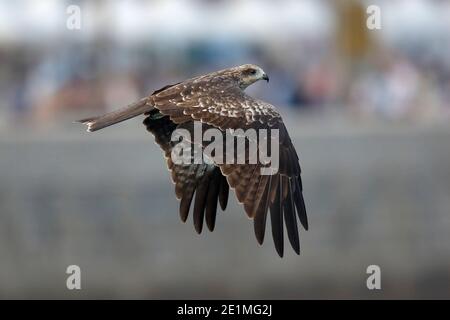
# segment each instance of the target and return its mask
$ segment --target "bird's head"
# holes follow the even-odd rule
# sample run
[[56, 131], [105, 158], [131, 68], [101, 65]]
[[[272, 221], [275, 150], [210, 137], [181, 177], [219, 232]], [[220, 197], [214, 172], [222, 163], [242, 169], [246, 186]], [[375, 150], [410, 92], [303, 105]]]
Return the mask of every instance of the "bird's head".
[[268, 76], [264, 71], [263, 69], [256, 65], [250, 64], [244, 64], [246, 65], [239, 66], [235, 68], [235, 71], [239, 82], [239, 86], [243, 89], [244, 89], [250, 85], [260, 80], [264, 80], [269, 81], [269, 77]]

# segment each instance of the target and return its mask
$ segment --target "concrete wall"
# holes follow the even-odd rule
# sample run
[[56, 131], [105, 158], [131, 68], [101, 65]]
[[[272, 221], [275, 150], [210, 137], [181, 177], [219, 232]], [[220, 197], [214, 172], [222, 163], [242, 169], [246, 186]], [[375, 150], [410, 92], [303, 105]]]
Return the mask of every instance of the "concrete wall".
[[[15, 131], [2, 132], [0, 139], [0, 297], [55, 298], [355, 298], [450, 298], [450, 130], [444, 126], [377, 124], [359, 125], [351, 121], [295, 116], [288, 116], [288, 127], [300, 155], [311, 231], [301, 233], [301, 256], [296, 256], [287, 244], [285, 258], [281, 259], [276, 255], [268, 227], [264, 245], [259, 247], [253, 234], [253, 226], [232, 196], [226, 213], [219, 213], [216, 230], [196, 235], [190, 218], [185, 225], [178, 219], [178, 205], [160, 150], [137, 120], [94, 135], [83, 134], [80, 127], [65, 126], [43, 129], [27, 129], [27, 125]], [[65, 268], [71, 264], [80, 265], [82, 272], [82, 291], [67, 291]], [[382, 273], [382, 291], [369, 291], [366, 287], [366, 267], [372, 264], [380, 265]]]

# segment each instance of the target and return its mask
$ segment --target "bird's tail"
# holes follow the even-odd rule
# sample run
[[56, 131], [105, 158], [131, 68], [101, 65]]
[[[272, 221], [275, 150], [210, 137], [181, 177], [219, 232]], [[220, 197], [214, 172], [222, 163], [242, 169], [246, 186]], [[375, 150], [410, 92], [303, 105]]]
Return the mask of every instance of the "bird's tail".
[[88, 118], [75, 121], [87, 125], [87, 131], [92, 132], [112, 125], [129, 119], [137, 116], [153, 109], [153, 107], [149, 104], [147, 104], [149, 98], [144, 98], [121, 109], [96, 117]]

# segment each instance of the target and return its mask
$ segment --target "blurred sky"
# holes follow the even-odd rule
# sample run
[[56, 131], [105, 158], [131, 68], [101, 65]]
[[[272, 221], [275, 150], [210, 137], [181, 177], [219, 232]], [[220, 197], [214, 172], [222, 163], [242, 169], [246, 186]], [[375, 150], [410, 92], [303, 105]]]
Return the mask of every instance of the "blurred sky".
[[[227, 36], [273, 40], [274, 36], [283, 38], [295, 35], [315, 34], [321, 36], [332, 33], [336, 23], [334, 8], [338, 6], [333, 1], [293, 0], [284, 0], [279, 3], [267, 0], [225, 1], [186, 0], [176, 1], [168, 0], [152, 1], [126, 0], [106, 1], [90, 1], [24, 0], [12, 2], [7, 0], [0, 0], [0, 40], [2, 44], [11, 43], [31, 42], [44, 39], [48, 41], [65, 36], [66, 10], [69, 5], [78, 5], [82, 8], [83, 30], [78, 36], [86, 39], [98, 33], [109, 34], [126, 45], [130, 41], [140, 41], [152, 39], [160, 40], [169, 37], [174, 40], [189, 41], [195, 38], [203, 38]], [[357, 1], [364, 5], [375, 4], [382, 7], [383, 28], [380, 34], [397, 41], [405, 37], [414, 37], [418, 42], [425, 37], [447, 37], [450, 26], [450, 3], [444, 0], [402, 0], [390, 1], [379, 0], [375, 1]]]
[[[303, 0], [263, 1], [186, 1], [38, 1], [28, 0], [12, 2], [0, 0], [0, 57], [4, 62], [0, 68], [0, 124], [10, 123], [9, 118], [24, 118], [37, 123], [49, 121], [67, 112], [111, 109], [150, 93], [165, 84], [222, 68], [245, 63], [259, 64], [272, 75], [271, 91], [256, 86], [248, 90], [281, 107], [289, 106], [299, 109], [324, 110], [324, 106], [339, 107], [342, 111], [394, 119], [411, 118], [441, 119], [449, 114], [450, 54], [450, 1], [348, 1], [344, 2]], [[378, 4], [381, 9], [382, 30], [368, 30], [365, 24], [367, 17], [366, 9], [369, 4]], [[71, 14], [70, 5], [77, 5], [81, 11], [81, 30], [69, 30], [65, 25]]]

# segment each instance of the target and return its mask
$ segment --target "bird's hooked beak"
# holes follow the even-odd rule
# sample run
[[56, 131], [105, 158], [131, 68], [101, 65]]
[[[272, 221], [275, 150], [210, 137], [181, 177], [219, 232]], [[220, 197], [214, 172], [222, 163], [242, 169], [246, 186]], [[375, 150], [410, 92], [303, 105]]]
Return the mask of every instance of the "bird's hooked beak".
[[265, 72], [262, 77], [262, 79], [267, 81], [268, 82], [269, 82], [269, 78], [267, 74]]

